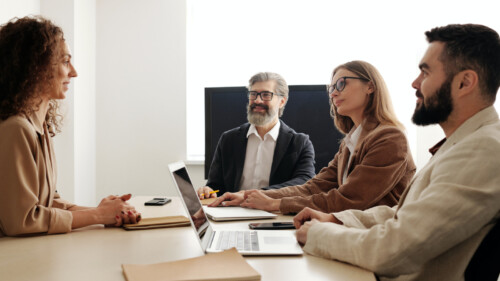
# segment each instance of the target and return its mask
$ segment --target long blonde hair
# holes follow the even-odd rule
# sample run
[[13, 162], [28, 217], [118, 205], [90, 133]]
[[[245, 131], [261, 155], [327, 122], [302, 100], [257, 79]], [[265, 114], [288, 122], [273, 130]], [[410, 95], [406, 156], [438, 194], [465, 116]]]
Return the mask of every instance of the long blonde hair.
[[[383, 78], [377, 69], [372, 65], [364, 61], [352, 61], [338, 66], [333, 70], [332, 79], [338, 70], [343, 69], [350, 71], [370, 81], [364, 83], [372, 83], [375, 91], [369, 96], [369, 100], [363, 113], [365, 119], [370, 118], [375, 120], [384, 125], [392, 125], [404, 130], [404, 126], [398, 121], [394, 112], [388, 89]], [[342, 132], [346, 134], [354, 127], [354, 123], [350, 117], [338, 114], [337, 109], [330, 98], [330, 113], [334, 121], [336, 127]]]

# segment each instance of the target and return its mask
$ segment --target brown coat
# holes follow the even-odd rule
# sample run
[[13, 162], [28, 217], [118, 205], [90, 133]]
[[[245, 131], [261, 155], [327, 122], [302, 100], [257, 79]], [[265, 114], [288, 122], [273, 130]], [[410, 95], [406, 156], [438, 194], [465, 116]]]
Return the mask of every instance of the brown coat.
[[54, 153], [51, 139], [46, 126], [39, 121], [34, 114], [29, 117], [14, 116], [0, 122], [0, 237], [39, 233], [63, 233], [71, 231], [72, 215], [68, 209], [75, 205], [61, 199], [56, 191], [56, 174]]
[[379, 123], [366, 121], [363, 125], [362, 131], [353, 154], [346, 181], [342, 183], [342, 177], [350, 155], [349, 150], [343, 141], [341, 144], [339, 150], [332, 161], [313, 178], [302, 185], [285, 187], [281, 189], [264, 191], [265, 194], [273, 198], [281, 198], [280, 210], [283, 214], [296, 213], [307, 207], [326, 212], [337, 212], [348, 209], [358, 209], [362, 210], [379, 205], [385, 205], [392, 206], [397, 204], [401, 195], [415, 173], [416, 169], [411, 154], [405, 134], [395, 126], [381, 125]]

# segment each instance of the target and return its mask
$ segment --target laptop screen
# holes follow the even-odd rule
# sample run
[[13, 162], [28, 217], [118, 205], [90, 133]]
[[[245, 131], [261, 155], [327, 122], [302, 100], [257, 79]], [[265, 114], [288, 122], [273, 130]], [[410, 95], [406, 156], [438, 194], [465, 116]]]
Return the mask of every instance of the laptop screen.
[[184, 166], [183, 166], [171, 171], [174, 179], [177, 185], [186, 207], [188, 211], [200, 240], [203, 238], [209, 225], [206, 215], [203, 210], [202, 205], [193, 186], [186, 169]]

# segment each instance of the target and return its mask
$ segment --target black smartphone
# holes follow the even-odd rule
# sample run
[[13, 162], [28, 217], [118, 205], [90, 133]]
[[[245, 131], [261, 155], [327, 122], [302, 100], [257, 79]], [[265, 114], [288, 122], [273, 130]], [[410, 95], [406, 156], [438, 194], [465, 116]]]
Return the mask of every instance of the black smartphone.
[[274, 222], [272, 223], [250, 223], [249, 226], [250, 229], [259, 229], [270, 230], [289, 229], [295, 229], [293, 222]]
[[146, 202], [145, 201], [145, 205], [150, 206], [161, 206], [166, 204], [172, 201], [171, 200], [170, 198], [155, 198], [153, 199]]

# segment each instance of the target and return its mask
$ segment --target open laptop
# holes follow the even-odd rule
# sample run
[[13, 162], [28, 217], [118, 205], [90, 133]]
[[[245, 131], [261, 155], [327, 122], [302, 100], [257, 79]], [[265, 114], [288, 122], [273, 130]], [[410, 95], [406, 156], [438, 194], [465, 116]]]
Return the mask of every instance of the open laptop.
[[296, 240], [294, 230], [251, 230], [247, 229], [239, 230], [235, 229], [227, 230], [213, 230], [205, 213], [202, 205], [193, 186], [183, 162], [178, 162], [169, 165], [169, 169], [172, 175], [174, 182], [184, 206], [189, 215], [192, 226], [197, 235], [203, 250], [208, 253], [213, 252], [219, 252], [234, 247], [243, 255], [302, 255], [303, 251]]

